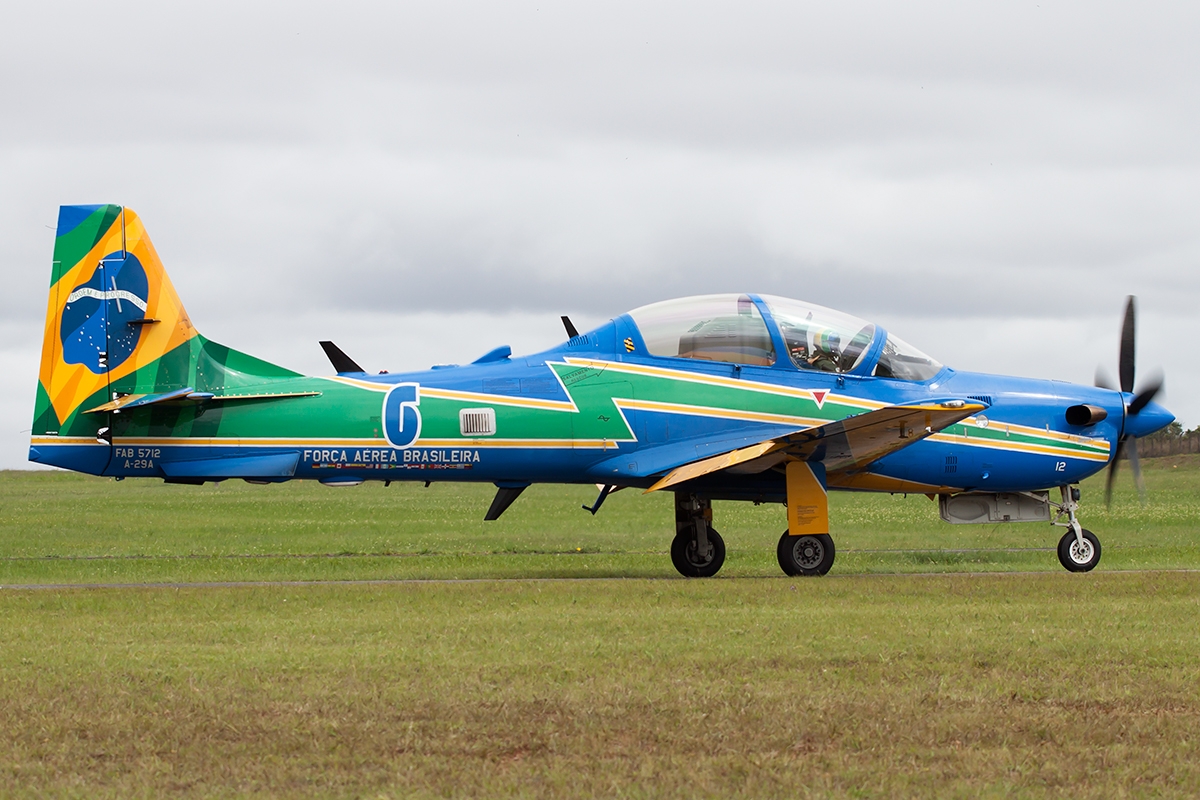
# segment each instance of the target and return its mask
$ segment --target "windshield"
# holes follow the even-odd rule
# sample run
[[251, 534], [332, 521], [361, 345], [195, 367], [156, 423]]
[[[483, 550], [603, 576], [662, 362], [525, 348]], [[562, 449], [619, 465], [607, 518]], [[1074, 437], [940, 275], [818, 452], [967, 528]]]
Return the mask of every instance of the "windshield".
[[678, 357], [752, 365], [769, 366], [775, 362], [775, 351], [765, 321], [749, 295], [728, 294], [691, 297], [665, 301], [641, 307], [629, 312], [641, 334], [647, 349], [653, 355]]
[[763, 295], [762, 299], [766, 302], [779, 327], [793, 364], [802, 369], [842, 373], [849, 372], [861, 363], [868, 350], [875, 333], [875, 325], [847, 314], [817, 305], [779, 297]]
[[941, 364], [905, 342], [889, 334], [882, 353], [873, 373], [877, 377], [911, 381], [925, 381], [935, 376], [942, 368]]

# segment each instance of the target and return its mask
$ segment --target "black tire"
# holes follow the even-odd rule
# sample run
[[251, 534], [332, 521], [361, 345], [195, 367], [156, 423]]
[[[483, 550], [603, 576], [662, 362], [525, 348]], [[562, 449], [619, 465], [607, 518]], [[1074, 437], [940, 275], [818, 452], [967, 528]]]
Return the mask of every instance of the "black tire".
[[1073, 530], [1069, 530], [1060, 540], [1057, 550], [1059, 561], [1066, 570], [1073, 572], [1089, 572], [1099, 563], [1101, 556], [1101, 546], [1099, 540], [1090, 530], [1082, 529], [1082, 536], [1085, 541], [1084, 547], [1080, 548], [1076, 535]]
[[777, 548], [778, 561], [785, 574], [792, 576], [818, 576], [827, 574], [834, 563], [835, 549], [833, 539], [827, 534], [809, 534], [794, 536], [785, 531], [779, 541]]
[[678, 572], [685, 577], [710, 577], [716, 574], [723, 566], [726, 551], [723, 539], [715, 529], [708, 527], [707, 538], [711, 546], [711, 550], [708, 559], [698, 559], [694, 533], [686, 530], [677, 534], [671, 545], [671, 559]]

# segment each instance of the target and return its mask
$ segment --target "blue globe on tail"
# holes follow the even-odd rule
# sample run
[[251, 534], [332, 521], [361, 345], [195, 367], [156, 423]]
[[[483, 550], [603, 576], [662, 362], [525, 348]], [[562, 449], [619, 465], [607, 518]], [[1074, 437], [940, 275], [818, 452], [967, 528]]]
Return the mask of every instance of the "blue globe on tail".
[[148, 283], [144, 268], [133, 254], [118, 251], [110, 254], [103, 259], [87, 282], [74, 288], [68, 297], [62, 313], [60, 335], [64, 363], [84, 365], [96, 375], [117, 368], [129, 358], [136, 348], [142, 329], [137, 322], [145, 318], [148, 294]]

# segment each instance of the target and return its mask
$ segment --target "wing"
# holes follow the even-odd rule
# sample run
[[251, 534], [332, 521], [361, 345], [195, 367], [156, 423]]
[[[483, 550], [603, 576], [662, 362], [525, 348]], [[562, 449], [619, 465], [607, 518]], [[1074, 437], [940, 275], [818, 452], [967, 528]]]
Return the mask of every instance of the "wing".
[[664, 489], [717, 471], [760, 472], [786, 460], [822, 461], [828, 473], [848, 473], [858, 470], [883, 457], [913, 444], [988, 407], [983, 403], [955, 399], [920, 403], [890, 406], [764, 441], [677, 467], [652, 486], [646, 492]]

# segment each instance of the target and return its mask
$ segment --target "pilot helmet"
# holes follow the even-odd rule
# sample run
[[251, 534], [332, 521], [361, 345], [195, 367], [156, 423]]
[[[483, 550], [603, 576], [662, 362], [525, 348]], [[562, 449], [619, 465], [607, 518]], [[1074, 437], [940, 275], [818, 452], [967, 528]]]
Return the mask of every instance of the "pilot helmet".
[[814, 344], [815, 348], [830, 353], [835, 353], [840, 343], [840, 337], [837, 332], [827, 328], [821, 330], [814, 335]]

